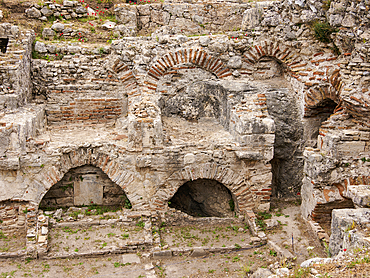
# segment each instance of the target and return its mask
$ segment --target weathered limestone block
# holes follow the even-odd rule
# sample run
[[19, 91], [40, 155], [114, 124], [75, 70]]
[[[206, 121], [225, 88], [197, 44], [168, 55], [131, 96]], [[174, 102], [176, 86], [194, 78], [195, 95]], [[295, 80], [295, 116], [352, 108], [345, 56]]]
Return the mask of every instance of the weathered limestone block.
[[350, 27], [350, 28], [355, 26], [356, 22], [356, 21], [354, 16], [350, 14], [346, 14], [341, 23], [342, 26], [346, 27]]
[[115, 10], [117, 22], [121, 24], [125, 24], [128, 28], [128, 26], [133, 27], [137, 25], [136, 7], [129, 5], [125, 5], [127, 6], [122, 6], [118, 8]]
[[57, 33], [50, 28], [44, 28], [42, 34], [42, 35], [44, 38], [48, 38], [49, 39], [54, 38], [54, 37], [56, 34]]
[[260, 24], [262, 25], [260, 26], [267, 26], [271, 27], [279, 25], [281, 21], [281, 16], [277, 13], [276, 13], [269, 15], [270, 16], [264, 18]]
[[42, 14], [43, 15], [47, 17], [52, 15], [53, 14], [53, 10], [52, 12], [49, 8], [48, 9], [45, 5], [40, 11]]
[[136, 36], [136, 27], [128, 27], [122, 24], [118, 25], [117, 24], [114, 28], [114, 30], [119, 32], [123, 37], [132, 37]]
[[363, 141], [347, 141], [343, 142], [340, 142], [337, 147], [339, 156], [357, 156], [361, 153], [365, 151], [365, 144], [367, 144]]
[[[237, 117], [233, 117], [233, 115], [231, 116], [232, 120], [235, 120], [235, 130], [238, 134], [242, 135], [251, 134], [273, 134], [275, 130], [275, 128], [274, 121], [270, 118], [252, 118], [248, 115], [244, 115]], [[236, 121], [239, 119], [238, 123]]]
[[242, 61], [240, 56], [232, 56], [229, 60], [227, 66], [231, 68], [236, 69], [241, 68], [242, 65]]
[[51, 26], [51, 30], [52, 29], [57, 32], [62, 32], [65, 28], [64, 24], [62, 23], [57, 22], [55, 23]]
[[47, 53], [47, 50], [44, 43], [37, 41], [35, 44], [35, 51], [39, 52], [40, 53]]
[[158, 24], [163, 25], [167, 25], [169, 23], [170, 17], [169, 13], [161, 11], [158, 11], [153, 9], [151, 12], [150, 17], [151, 17], [151, 21]]
[[76, 181], [74, 185], [74, 191], [75, 189], [74, 198], [74, 204], [78, 206], [91, 204], [92, 203], [100, 205], [103, 204], [103, 186], [99, 183], [97, 183], [95, 174], [90, 174], [86, 175], [83, 175], [81, 181]]
[[75, 10], [76, 13], [80, 15], [81, 14], [85, 14], [86, 12], [86, 8], [85, 8], [82, 6], [78, 6]]
[[37, 18], [41, 17], [41, 12], [37, 9], [34, 7], [31, 8], [27, 10], [26, 11], [27, 16], [31, 18]]
[[346, 191], [344, 191], [344, 196], [351, 199], [356, 206], [360, 208], [370, 207], [370, 185], [348, 185]]
[[250, 8], [243, 13], [243, 17], [242, 24], [241, 26], [242, 30], [247, 30], [252, 29], [256, 27], [260, 24], [261, 16], [262, 13], [260, 9], [256, 8]]
[[365, 235], [362, 231], [366, 229], [370, 228], [370, 209], [366, 208], [362, 208], [358, 209], [351, 209], [333, 210], [332, 215], [331, 233], [329, 247], [332, 255], [336, 255], [345, 249], [349, 251], [358, 248], [362, 248], [370, 246], [370, 238]]
[[330, 14], [329, 21], [330, 25], [334, 27], [340, 26], [342, 24], [343, 16], [339, 14], [332, 14], [331, 16]]

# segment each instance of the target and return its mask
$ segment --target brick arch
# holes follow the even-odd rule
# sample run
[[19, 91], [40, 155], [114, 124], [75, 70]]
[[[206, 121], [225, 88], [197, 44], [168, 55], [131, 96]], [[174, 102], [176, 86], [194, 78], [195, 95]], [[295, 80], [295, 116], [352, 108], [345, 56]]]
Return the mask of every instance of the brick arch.
[[244, 52], [243, 57], [243, 61], [249, 64], [254, 64], [258, 62], [261, 58], [266, 57], [270, 57], [286, 65], [289, 73], [292, 66], [301, 62], [302, 60], [297, 52], [293, 48], [278, 42], [274, 42], [265, 40], [265, 41], [258, 43], [253, 46], [248, 50]]
[[305, 116], [309, 116], [312, 109], [317, 108], [321, 104], [327, 100], [331, 100], [337, 104], [341, 103], [340, 102], [340, 92], [342, 87], [342, 83], [339, 69], [336, 69], [327, 79], [328, 82], [309, 88], [306, 92], [304, 97], [305, 99]]
[[135, 177], [133, 172], [123, 169], [117, 159], [112, 157], [93, 148], [81, 148], [62, 155], [58, 164], [44, 167], [41, 172], [37, 174], [30, 185], [26, 190], [23, 199], [31, 199], [38, 204], [39, 204], [44, 196], [52, 186], [62, 179], [63, 177], [70, 169], [86, 165], [92, 165], [99, 168], [114, 182], [123, 189], [127, 197], [130, 201], [134, 209], [143, 209], [144, 205], [142, 200], [143, 198], [137, 194], [137, 185], [133, 183]]
[[148, 93], [153, 93], [156, 91], [158, 80], [159, 82], [160, 78], [167, 74], [171, 74], [176, 73], [178, 69], [182, 69], [178, 66], [186, 64], [191, 64], [195, 67], [201, 68], [213, 74], [218, 78], [224, 78], [232, 74], [229, 68], [218, 58], [216, 58], [211, 55], [207, 53], [202, 49], [198, 48], [188, 48], [184, 49], [181, 49], [175, 52], [170, 52], [165, 55], [156, 61], [149, 69], [147, 73], [146, 80], [144, 81], [145, 89]]
[[251, 197], [250, 185], [247, 181], [245, 176], [242, 173], [234, 171], [227, 167], [214, 163], [207, 163], [194, 166], [188, 166], [175, 172], [169, 177], [165, 183], [157, 192], [150, 202], [152, 209], [159, 210], [167, 210], [168, 206], [168, 202], [182, 185], [188, 181], [200, 179], [211, 179], [219, 182], [229, 189], [234, 199], [236, 207], [240, 212], [244, 212], [254, 207], [254, 204]]

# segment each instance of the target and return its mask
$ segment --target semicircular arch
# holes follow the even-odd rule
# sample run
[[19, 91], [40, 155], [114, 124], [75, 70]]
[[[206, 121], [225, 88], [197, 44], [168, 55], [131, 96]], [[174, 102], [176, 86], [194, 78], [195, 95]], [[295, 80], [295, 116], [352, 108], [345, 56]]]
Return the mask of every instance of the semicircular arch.
[[91, 165], [99, 168], [115, 183], [122, 188], [132, 205], [133, 209], [143, 208], [143, 202], [140, 202], [141, 198], [137, 194], [138, 191], [134, 188], [130, 188], [134, 186], [133, 182], [135, 177], [133, 172], [123, 169], [118, 160], [93, 148], [79, 148], [79, 149], [63, 154], [60, 159], [59, 163], [51, 166], [44, 166], [40, 173], [37, 174], [26, 191], [22, 199], [31, 199], [38, 204], [40, 203], [42, 199], [51, 187], [63, 178], [63, 177], [70, 169], [80, 167], [86, 165]]
[[261, 58], [266, 57], [270, 57], [282, 64], [286, 65], [287, 69], [290, 70], [291, 66], [301, 62], [302, 60], [299, 54], [291, 47], [278, 42], [268, 41], [266, 40], [262, 42], [259, 42], [253, 46], [248, 50], [244, 52], [243, 57], [243, 61], [249, 64], [254, 64], [258, 62]]
[[168, 210], [168, 202], [174, 195], [182, 185], [189, 181], [201, 179], [206, 179], [218, 181], [220, 183], [230, 190], [235, 202], [236, 208], [239, 212], [244, 212], [254, 207], [251, 196], [250, 185], [243, 174], [227, 167], [216, 163], [207, 163], [194, 166], [188, 166], [175, 172], [169, 177], [161, 188], [157, 192], [150, 202], [151, 209], [160, 210]]
[[182, 69], [181, 65], [191, 64], [193, 66], [201, 68], [213, 74], [218, 78], [224, 78], [232, 74], [230, 70], [220, 59], [213, 56], [209, 54], [204, 50], [200, 48], [185, 48], [179, 50], [175, 52], [170, 52], [164, 55], [160, 58], [155, 61], [151, 66], [148, 71], [144, 82], [145, 90], [150, 93], [154, 93], [156, 91], [157, 85], [161, 77], [167, 74], [173, 73], [177, 73], [177, 70]]

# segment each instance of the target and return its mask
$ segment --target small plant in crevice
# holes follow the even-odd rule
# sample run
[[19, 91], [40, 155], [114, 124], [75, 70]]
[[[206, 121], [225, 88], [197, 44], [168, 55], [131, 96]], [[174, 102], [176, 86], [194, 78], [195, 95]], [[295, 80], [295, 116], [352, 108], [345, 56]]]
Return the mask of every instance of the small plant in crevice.
[[365, 162], [370, 162], [370, 161], [369, 157], [368, 159], [365, 157], [364, 157], [360, 159], [362, 160], [360, 161]]
[[7, 237], [1, 230], [0, 233], [0, 239], [7, 239]]
[[321, 42], [325, 43], [329, 43], [333, 41], [332, 40], [330, 36], [333, 33], [337, 32], [338, 30], [334, 28], [327, 22], [324, 22], [316, 21], [312, 23], [312, 27], [314, 32], [315, 37]]
[[323, 1], [323, 3], [322, 8], [327, 11], [328, 10], [330, 9], [331, 1], [332, 0], [327, 0]]
[[124, 208], [127, 209], [131, 209], [132, 207], [132, 205], [128, 198], [127, 197], [124, 204]]
[[73, 183], [69, 183], [71, 184], [67, 184], [65, 185], [60, 187], [63, 191], [64, 192], [68, 189], [70, 188], [73, 189]]
[[310, 275], [311, 269], [307, 267], [308, 268], [298, 268], [294, 269], [294, 273], [290, 276], [288, 277], [298, 277], [296, 278], [303, 277], [310, 277]]
[[274, 250], [270, 250], [269, 254], [274, 257], [278, 256], [277, 255], [277, 252]]
[[272, 216], [273, 215], [267, 212], [258, 212], [257, 217], [259, 219], [271, 219]]
[[230, 199], [229, 202], [230, 209], [233, 213], [235, 210], [235, 203], [233, 199]]
[[144, 221], [140, 220], [137, 224], [136, 222], [136, 226], [143, 228], [144, 228], [145, 224]]
[[323, 243], [325, 250], [326, 253], [328, 258], [332, 257], [331, 256], [331, 254], [330, 249], [328, 244], [325, 240], [324, 238]]

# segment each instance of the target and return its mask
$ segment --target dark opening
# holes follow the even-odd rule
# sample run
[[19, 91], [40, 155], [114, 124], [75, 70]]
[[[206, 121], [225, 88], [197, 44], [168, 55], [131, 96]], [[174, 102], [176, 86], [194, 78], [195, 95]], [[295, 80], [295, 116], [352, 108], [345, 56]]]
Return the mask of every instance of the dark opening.
[[338, 105], [333, 100], [329, 99], [326, 99], [322, 101], [317, 105], [313, 108], [310, 108], [310, 111], [306, 113], [306, 116], [311, 117], [319, 116], [321, 115], [329, 117], [333, 112], [335, 108]]
[[76, 206], [99, 205], [113, 207], [120, 207], [131, 208], [131, 204], [122, 188], [112, 181], [101, 169], [91, 165], [85, 165], [85, 166], [74, 168], [67, 172], [61, 180], [50, 188], [43, 198], [40, 203], [40, 208], [45, 209], [51, 209]]
[[344, 198], [343, 200], [339, 201], [330, 202], [325, 204], [317, 204], [314, 210], [312, 215], [312, 219], [316, 222], [318, 222], [320, 225], [330, 237], [331, 233], [331, 228], [332, 210], [335, 209], [351, 209], [355, 208], [354, 205], [353, 201], [350, 199]]
[[195, 217], [232, 217], [235, 213], [235, 204], [230, 190], [220, 183], [214, 180], [204, 179], [199, 179], [194, 181], [190, 181], [181, 186], [169, 202], [169, 206], [176, 209], [184, 212]]
[[2, 53], [6, 53], [7, 48], [9, 40], [8, 38], [0, 38], [0, 50]]
[[311, 108], [305, 112], [305, 136], [306, 146], [316, 148], [317, 146], [317, 139], [319, 134], [319, 130], [323, 122], [327, 120], [333, 113], [337, 105], [333, 100], [329, 99], [325, 99], [313, 108]]

